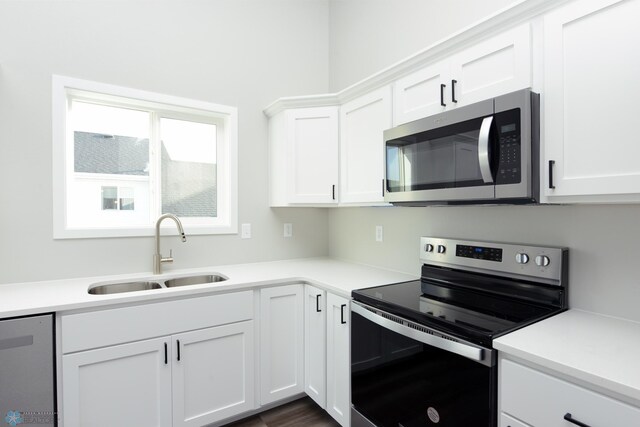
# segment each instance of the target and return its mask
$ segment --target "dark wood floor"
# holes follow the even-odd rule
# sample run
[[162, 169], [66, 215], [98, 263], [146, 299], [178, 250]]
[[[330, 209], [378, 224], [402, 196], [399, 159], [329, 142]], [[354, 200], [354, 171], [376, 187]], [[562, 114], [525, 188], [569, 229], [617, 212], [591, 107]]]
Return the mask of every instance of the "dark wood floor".
[[328, 414], [313, 402], [308, 396], [245, 419], [227, 425], [224, 427], [331, 427], [340, 427], [338, 423]]

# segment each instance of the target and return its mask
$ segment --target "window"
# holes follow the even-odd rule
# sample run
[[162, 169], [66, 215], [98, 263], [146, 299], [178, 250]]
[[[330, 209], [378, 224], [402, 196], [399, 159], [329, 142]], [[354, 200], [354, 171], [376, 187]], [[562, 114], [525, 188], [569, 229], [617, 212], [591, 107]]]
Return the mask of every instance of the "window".
[[172, 213], [180, 217], [188, 234], [237, 233], [237, 112], [235, 108], [81, 80], [53, 76], [54, 126], [54, 238], [107, 237], [153, 235], [156, 217], [165, 213]]

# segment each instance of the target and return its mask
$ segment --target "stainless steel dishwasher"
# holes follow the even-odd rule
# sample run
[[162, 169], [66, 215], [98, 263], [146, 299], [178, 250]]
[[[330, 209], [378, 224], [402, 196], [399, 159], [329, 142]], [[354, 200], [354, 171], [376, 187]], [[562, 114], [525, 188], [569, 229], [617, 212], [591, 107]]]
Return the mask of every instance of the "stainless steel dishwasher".
[[27, 426], [31, 425], [46, 426], [57, 426], [55, 390], [55, 377], [54, 326], [52, 314], [41, 315], [0, 320], [0, 424], [12, 426]]

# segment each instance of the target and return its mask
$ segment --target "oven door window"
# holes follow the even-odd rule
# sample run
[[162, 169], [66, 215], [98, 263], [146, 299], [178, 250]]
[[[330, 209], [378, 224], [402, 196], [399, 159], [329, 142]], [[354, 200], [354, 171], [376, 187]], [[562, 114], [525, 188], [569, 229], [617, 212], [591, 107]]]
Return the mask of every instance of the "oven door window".
[[[392, 192], [399, 192], [492, 185], [491, 181], [486, 183], [481, 172], [482, 153], [479, 149], [480, 130], [484, 119], [483, 117], [385, 142], [386, 143], [386, 171], [387, 191]], [[495, 137], [493, 129], [490, 136], [488, 159], [491, 159], [491, 150]]]
[[355, 410], [379, 427], [422, 427], [426, 426], [451, 427], [492, 427], [495, 422], [495, 411], [496, 369], [403, 336], [382, 327], [352, 311], [351, 356], [352, 403]]

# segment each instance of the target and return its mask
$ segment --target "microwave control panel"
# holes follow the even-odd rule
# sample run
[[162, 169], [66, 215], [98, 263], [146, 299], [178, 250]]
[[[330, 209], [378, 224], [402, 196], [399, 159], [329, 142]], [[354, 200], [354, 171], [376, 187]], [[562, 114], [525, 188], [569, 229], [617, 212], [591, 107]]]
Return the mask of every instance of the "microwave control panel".
[[495, 114], [498, 137], [498, 148], [499, 154], [496, 181], [497, 184], [512, 184], [521, 182], [521, 159], [520, 116], [520, 109], [515, 109]]

